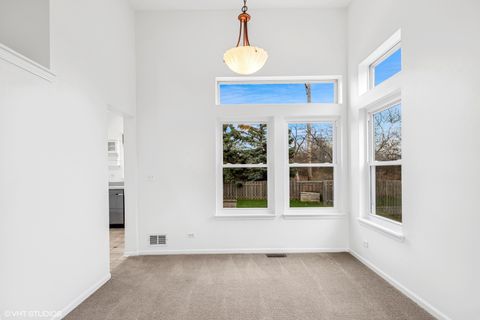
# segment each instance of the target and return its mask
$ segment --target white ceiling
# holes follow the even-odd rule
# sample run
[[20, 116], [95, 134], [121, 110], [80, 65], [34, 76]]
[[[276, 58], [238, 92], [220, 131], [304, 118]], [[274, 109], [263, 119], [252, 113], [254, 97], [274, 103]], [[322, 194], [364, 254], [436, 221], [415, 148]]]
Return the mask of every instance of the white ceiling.
[[[243, 4], [243, 0], [130, 0], [133, 8], [137, 10], [225, 10], [236, 9], [240, 10]], [[342, 8], [347, 6], [353, 0], [249, 0], [247, 4], [251, 9], [272, 8]]]

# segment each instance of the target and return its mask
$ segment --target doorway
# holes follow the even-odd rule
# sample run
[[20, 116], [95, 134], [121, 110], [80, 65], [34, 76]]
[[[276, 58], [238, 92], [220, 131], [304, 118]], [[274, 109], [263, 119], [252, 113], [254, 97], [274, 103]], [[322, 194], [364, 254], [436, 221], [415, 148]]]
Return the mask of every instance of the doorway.
[[108, 156], [109, 192], [109, 218], [110, 250], [110, 269], [113, 270], [124, 260], [125, 236], [125, 166], [124, 137], [124, 120], [122, 115], [112, 111], [108, 111], [108, 129], [107, 152]]

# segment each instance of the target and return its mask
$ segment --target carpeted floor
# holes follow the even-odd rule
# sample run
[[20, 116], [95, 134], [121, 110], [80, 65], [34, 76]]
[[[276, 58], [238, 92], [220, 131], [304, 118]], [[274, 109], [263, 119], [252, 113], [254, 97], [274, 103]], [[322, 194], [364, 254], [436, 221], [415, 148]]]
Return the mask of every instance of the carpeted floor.
[[408, 320], [433, 319], [430, 315], [346, 252], [335, 254], [291, 254], [286, 258], [268, 258], [264, 255], [202, 255], [129, 257], [112, 272], [112, 279], [65, 318], [91, 320], [101, 319], [118, 320], [122, 319], [195, 320], [318, 320], [322, 319], [341, 320]]

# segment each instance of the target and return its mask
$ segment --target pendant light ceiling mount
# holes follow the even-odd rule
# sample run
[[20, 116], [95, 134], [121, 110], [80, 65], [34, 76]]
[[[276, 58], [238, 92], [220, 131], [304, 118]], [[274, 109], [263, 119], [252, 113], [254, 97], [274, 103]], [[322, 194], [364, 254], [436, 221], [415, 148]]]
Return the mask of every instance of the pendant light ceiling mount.
[[267, 52], [261, 48], [255, 47], [250, 45], [248, 33], [248, 23], [252, 17], [247, 12], [248, 8], [246, 4], [247, 0], [243, 0], [244, 4], [241, 10], [243, 12], [237, 17], [240, 22], [240, 27], [238, 39], [236, 47], [227, 50], [224, 55], [224, 61], [231, 70], [239, 74], [246, 75], [255, 73], [263, 67], [268, 57]]

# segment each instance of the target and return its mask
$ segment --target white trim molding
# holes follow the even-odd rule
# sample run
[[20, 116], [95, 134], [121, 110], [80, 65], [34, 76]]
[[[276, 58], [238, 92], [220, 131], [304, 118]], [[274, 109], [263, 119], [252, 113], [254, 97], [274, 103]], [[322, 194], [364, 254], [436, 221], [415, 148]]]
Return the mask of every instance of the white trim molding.
[[433, 316], [439, 320], [453, 320], [447, 316], [431, 304], [403, 285], [382, 270], [353, 250], [349, 250], [350, 254], [390, 284], [398, 290], [416, 303], [424, 309]]
[[177, 249], [163, 250], [159, 249], [145, 250], [140, 250], [137, 254], [133, 252], [126, 252], [124, 256], [147, 255], [183, 255], [206, 254], [257, 254], [280, 253], [332, 253], [349, 252], [349, 248], [238, 248], [234, 249]]
[[0, 59], [1, 59], [21, 69], [37, 76], [41, 78], [50, 82], [53, 82], [56, 76], [51, 70], [30, 59], [23, 55], [0, 43]]
[[401, 29], [399, 29], [389, 38], [376, 49], [365, 59], [359, 64], [358, 69], [358, 93], [360, 96], [373, 89], [371, 85], [371, 78], [370, 71], [371, 65], [383, 57], [387, 54], [401, 42]]
[[281, 215], [285, 219], [339, 219], [343, 219], [347, 217], [347, 214], [339, 212], [332, 211], [332, 212], [313, 211], [309, 212], [302, 212], [299, 210], [288, 210], [290, 211], [286, 211]]
[[405, 242], [405, 237], [403, 233], [404, 232], [398, 232], [374, 222], [373, 222], [369, 219], [360, 217], [358, 220], [363, 225], [380, 232], [392, 238], [401, 242]]
[[58, 320], [62, 319], [66, 316], [78, 306], [95, 292], [107, 282], [111, 279], [111, 273], [109, 272], [108, 274], [86, 290], [71, 302], [64, 308], [59, 313], [59, 314], [53, 317], [52, 320]]

